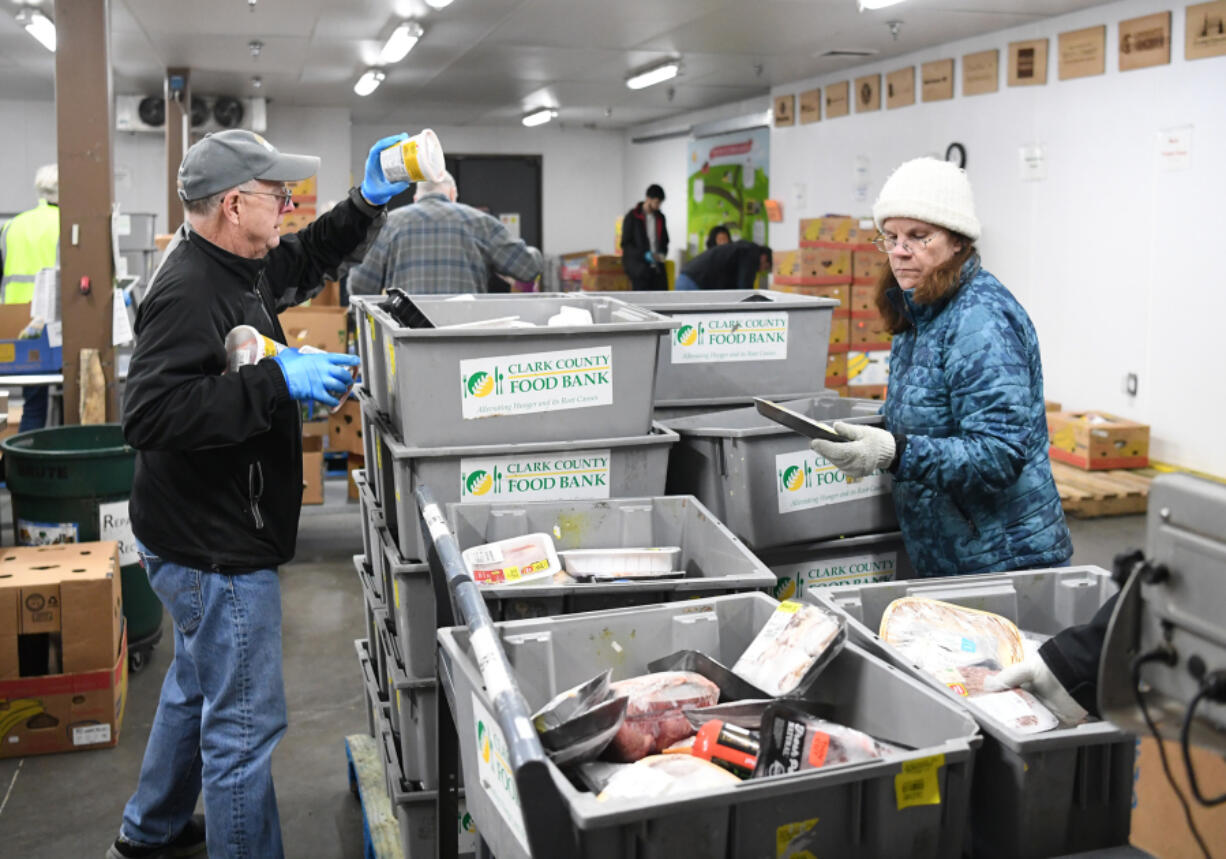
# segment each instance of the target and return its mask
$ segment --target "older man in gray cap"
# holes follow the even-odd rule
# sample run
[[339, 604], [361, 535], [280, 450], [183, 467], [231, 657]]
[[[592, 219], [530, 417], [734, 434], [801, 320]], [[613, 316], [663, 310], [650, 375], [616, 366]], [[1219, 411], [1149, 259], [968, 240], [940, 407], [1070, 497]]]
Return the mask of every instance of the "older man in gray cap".
[[[137, 343], [127, 383], [122, 426], [127, 440], [138, 451], [130, 505], [132, 527], [149, 581], [174, 620], [175, 655], [165, 678], [136, 790], [127, 804], [118, 838], [106, 853], [108, 859], [192, 855], [206, 849], [212, 856], [278, 858], [283, 852], [270, 755], [287, 727], [281, 653], [281, 609], [277, 567], [294, 555], [302, 493], [300, 402], [335, 404], [350, 382], [356, 356], [288, 350], [228, 373], [225, 338], [234, 327], [247, 324], [278, 344], [286, 342], [275, 309], [302, 286], [315, 283], [359, 244], [386, 202], [408, 186], [384, 178], [378, 153], [408, 135], [382, 139], [370, 151], [362, 184], [320, 219], [294, 235], [280, 236], [282, 217], [294, 209], [287, 183], [316, 174], [319, 158], [281, 153], [259, 134], [233, 129], [207, 136], [187, 151], [178, 173], [187, 222], [151, 283], [136, 320]], [[207, 822], [192, 814], [202, 791]]]

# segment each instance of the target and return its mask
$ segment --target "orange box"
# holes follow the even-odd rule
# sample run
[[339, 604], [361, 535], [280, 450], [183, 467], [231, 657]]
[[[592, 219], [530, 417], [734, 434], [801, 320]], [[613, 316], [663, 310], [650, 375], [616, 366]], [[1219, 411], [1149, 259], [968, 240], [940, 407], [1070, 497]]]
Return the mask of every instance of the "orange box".
[[348, 489], [347, 496], [349, 500], [357, 501], [359, 497], [358, 487], [353, 478], [354, 472], [364, 468], [365, 463], [364, 456], [357, 454], [351, 453], [348, 455], [347, 468], [347, 485]]
[[848, 385], [846, 397], [877, 400], [884, 400], [886, 396], [887, 385]]
[[800, 252], [797, 248], [793, 250], [774, 250], [772, 257], [772, 273], [777, 277], [791, 278], [800, 276], [801, 272]]
[[852, 348], [859, 351], [870, 351], [889, 350], [892, 339], [892, 335], [886, 327], [884, 320], [879, 318], [852, 318], [850, 328], [850, 343]]
[[877, 230], [870, 219], [862, 219], [845, 216], [826, 216], [821, 218], [801, 219], [800, 224], [799, 237], [802, 248], [814, 242], [823, 242], [857, 246], [864, 245], [866, 250], [872, 248], [871, 243], [877, 234]]
[[594, 272], [589, 270], [583, 277], [580, 288], [585, 291], [629, 291], [631, 287], [629, 278], [623, 271], [611, 272]]
[[1062, 411], [1061, 403], [1054, 401], [1049, 401], [1045, 400], [1045, 411], [1050, 412], [1058, 412]]
[[849, 396], [849, 387], [846, 385], [841, 385], [832, 387], [828, 386], [828, 389], [836, 392], [841, 397], [845, 398]]
[[875, 300], [876, 292], [876, 285], [857, 285], [853, 284], [850, 290], [850, 310], [853, 318], [879, 318], [880, 314]]
[[590, 254], [587, 259], [587, 270], [592, 273], [623, 273], [623, 268], [622, 258], [620, 255], [600, 254]]
[[291, 307], [279, 314], [279, 320], [286, 336], [286, 345], [296, 348], [309, 345], [333, 353], [347, 352], [348, 307], [308, 306]]
[[332, 451], [344, 451], [350, 454], [364, 455], [363, 428], [360, 403], [355, 398], [349, 397], [336, 412], [328, 415], [328, 449]]
[[1054, 460], [1089, 470], [1142, 468], [1148, 466], [1149, 426], [1100, 411], [1079, 412], [1047, 412], [1050, 457]]
[[888, 266], [888, 256], [875, 248], [871, 251], [858, 249], [853, 252], [852, 256], [853, 282], [859, 282], [875, 284]]
[[[841, 353], [846, 353], [850, 345], [850, 320], [846, 318], [836, 318], [832, 320], [829, 342], [828, 354]], [[844, 362], [843, 370], [846, 375], [846, 363]]]
[[848, 380], [847, 375], [847, 357], [845, 353], [843, 354], [829, 354], [827, 364], [825, 379], [825, 383], [826, 387], [835, 387], [847, 384]]
[[832, 244], [827, 244], [820, 246], [808, 246], [800, 249], [800, 276], [807, 278], [812, 277], [817, 278], [850, 277], [852, 273], [852, 252], [845, 247]]
[[303, 488], [302, 505], [320, 505], [324, 503], [323, 490], [323, 473], [324, 465], [323, 442], [324, 438], [320, 436], [303, 436]]

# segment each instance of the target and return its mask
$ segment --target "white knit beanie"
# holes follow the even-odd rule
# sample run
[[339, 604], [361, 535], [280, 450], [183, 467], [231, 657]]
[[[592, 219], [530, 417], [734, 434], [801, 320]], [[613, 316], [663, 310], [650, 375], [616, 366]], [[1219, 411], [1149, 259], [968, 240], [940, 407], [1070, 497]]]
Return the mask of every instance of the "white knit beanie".
[[975, 241], [981, 234], [981, 224], [975, 214], [972, 190], [965, 170], [951, 163], [930, 157], [922, 157], [905, 162], [896, 169], [886, 181], [873, 207], [873, 218], [878, 230], [883, 229], [883, 221], [893, 217], [911, 218], [943, 227]]

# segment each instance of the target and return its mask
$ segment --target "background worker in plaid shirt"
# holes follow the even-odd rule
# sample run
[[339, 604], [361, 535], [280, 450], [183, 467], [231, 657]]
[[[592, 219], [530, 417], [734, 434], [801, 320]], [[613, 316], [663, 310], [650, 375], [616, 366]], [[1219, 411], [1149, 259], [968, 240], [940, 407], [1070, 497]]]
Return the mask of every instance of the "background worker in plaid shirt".
[[418, 182], [413, 204], [388, 213], [387, 221], [362, 263], [349, 272], [348, 289], [350, 294], [371, 295], [395, 287], [410, 293], [464, 293], [485, 292], [492, 272], [523, 281], [533, 281], [542, 271], [543, 259], [540, 251], [515, 238], [497, 218], [457, 201], [457, 186], [449, 173], [440, 182]]

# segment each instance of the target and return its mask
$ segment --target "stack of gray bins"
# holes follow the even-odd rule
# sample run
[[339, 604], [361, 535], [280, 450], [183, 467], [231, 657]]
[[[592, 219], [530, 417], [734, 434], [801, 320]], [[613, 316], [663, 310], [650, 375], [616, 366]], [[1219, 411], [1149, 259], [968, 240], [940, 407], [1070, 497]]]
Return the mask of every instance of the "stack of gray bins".
[[[359, 389], [366, 451], [365, 472], [356, 474], [363, 520], [363, 554], [354, 560], [367, 605], [367, 637], [356, 644], [368, 694], [369, 728], [384, 750], [388, 787], [399, 821], [407, 856], [434, 856], [434, 818], [438, 784], [437, 727], [436, 607], [414, 487], [426, 483], [440, 503], [471, 502], [520, 508], [541, 502], [604, 503], [606, 499], [663, 496], [669, 453], [678, 435], [651, 421], [657, 346], [675, 323], [659, 315], [606, 296], [527, 294], [519, 295], [411, 295], [419, 317], [414, 325], [399, 324], [380, 296], [352, 298], [363, 372]], [[592, 324], [548, 324], [565, 309], [588, 311]], [[461, 852], [474, 848], [471, 819], [460, 809]]]
[[156, 215], [152, 213], [125, 213], [117, 216], [115, 228], [120, 258], [116, 260], [118, 276], [134, 276], [140, 279], [139, 289], [143, 292], [155, 270], [158, 251], [155, 243], [156, 223]]

